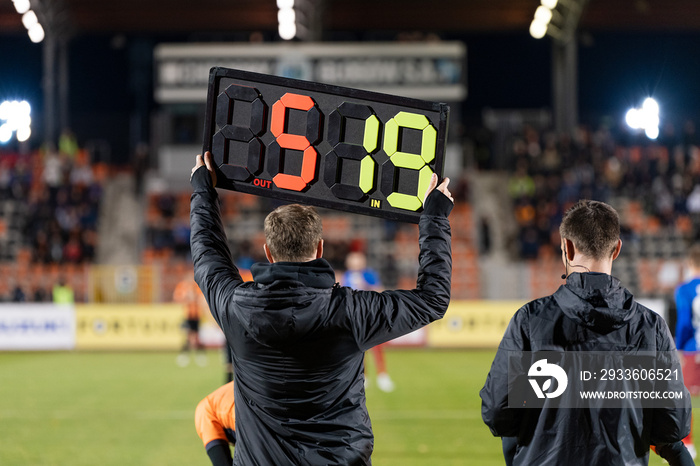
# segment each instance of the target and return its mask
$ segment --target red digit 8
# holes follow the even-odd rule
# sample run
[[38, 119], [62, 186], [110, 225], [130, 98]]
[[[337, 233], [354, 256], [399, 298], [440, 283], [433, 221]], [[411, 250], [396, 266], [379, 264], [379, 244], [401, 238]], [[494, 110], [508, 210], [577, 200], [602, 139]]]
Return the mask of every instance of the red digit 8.
[[[220, 128], [214, 135], [212, 141], [212, 150], [221, 171], [229, 179], [235, 181], [249, 181], [252, 177], [261, 174], [263, 167], [263, 145], [259, 138], [265, 129], [267, 108], [258, 90], [252, 87], [230, 84], [217, 98], [215, 119], [216, 125]], [[246, 125], [233, 124], [234, 110], [240, 106], [250, 105], [250, 118]], [[235, 158], [237, 150], [240, 154]], [[246, 147], [245, 151], [240, 149]]]

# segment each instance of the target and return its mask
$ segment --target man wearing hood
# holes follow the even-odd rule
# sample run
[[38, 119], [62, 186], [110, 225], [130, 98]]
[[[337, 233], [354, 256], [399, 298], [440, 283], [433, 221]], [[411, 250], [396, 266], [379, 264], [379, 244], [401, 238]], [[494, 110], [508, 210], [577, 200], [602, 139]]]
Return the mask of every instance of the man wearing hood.
[[232, 260], [221, 220], [216, 187], [216, 175], [211, 154], [207, 152], [203, 158], [198, 155], [191, 179], [194, 190], [191, 200], [191, 242], [195, 279], [205, 296], [214, 317], [224, 332], [233, 355], [236, 431], [233, 465], [370, 465], [373, 446], [373, 434], [365, 401], [363, 352], [377, 345], [417, 329], [444, 315], [450, 299], [451, 257], [449, 214], [453, 205], [446, 178], [439, 186], [436, 174], [431, 178], [419, 224], [420, 255], [417, 286], [414, 290], [360, 291], [338, 286], [331, 265], [324, 259], [321, 220], [314, 208], [293, 204], [277, 208], [265, 219], [265, 253], [270, 263], [251, 266], [253, 282], [244, 282]]
[[670, 457], [671, 464], [693, 464], [680, 440], [689, 433], [691, 418], [691, 401], [681, 377], [672, 387], [683, 394], [683, 399], [673, 406], [653, 407], [622, 405], [591, 405], [583, 407], [557, 407], [553, 396], [547, 396], [537, 408], [509, 404], [509, 394], [517, 385], [509, 375], [509, 357], [546, 351], [583, 356], [580, 352], [596, 352], [604, 354], [633, 355], [649, 354], [662, 355], [676, 367], [680, 367], [674, 344], [666, 322], [657, 314], [634, 301], [632, 294], [611, 275], [613, 261], [621, 251], [619, 216], [613, 208], [602, 202], [582, 200], [566, 212], [560, 227], [562, 258], [566, 282], [552, 295], [530, 302], [517, 311], [508, 326], [480, 395], [482, 399], [482, 418], [493, 434], [502, 438], [507, 465], [648, 465], [650, 444], [661, 448], [660, 453]]

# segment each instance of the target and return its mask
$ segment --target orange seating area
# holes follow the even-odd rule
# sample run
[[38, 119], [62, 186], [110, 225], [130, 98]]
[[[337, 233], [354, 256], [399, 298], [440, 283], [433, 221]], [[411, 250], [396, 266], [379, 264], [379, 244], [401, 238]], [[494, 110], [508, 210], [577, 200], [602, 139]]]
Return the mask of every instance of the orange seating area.
[[[39, 301], [35, 296], [41, 296], [37, 293], [43, 292], [43, 301], [51, 301], [52, 287], [62, 281], [73, 289], [76, 302], [88, 302], [88, 290], [90, 266], [85, 264], [31, 264], [23, 258], [19, 262], [13, 263], [0, 263], [0, 274], [8, 279], [0, 280], [0, 296], [10, 296], [15, 286], [20, 285], [27, 296], [27, 301]], [[22, 257], [27, 255], [23, 252]]]

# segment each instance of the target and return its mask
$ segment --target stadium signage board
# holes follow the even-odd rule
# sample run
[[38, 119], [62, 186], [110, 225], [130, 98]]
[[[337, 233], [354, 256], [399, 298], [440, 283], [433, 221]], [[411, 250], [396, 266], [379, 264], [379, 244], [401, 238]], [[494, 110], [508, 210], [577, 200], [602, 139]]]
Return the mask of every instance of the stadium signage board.
[[422, 201], [432, 174], [442, 177], [449, 108], [446, 104], [231, 69], [215, 67], [210, 72], [207, 100], [203, 150], [212, 152], [218, 168], [218, 187], [288, 201], [408, 222], [417, 223], [422, 209]]

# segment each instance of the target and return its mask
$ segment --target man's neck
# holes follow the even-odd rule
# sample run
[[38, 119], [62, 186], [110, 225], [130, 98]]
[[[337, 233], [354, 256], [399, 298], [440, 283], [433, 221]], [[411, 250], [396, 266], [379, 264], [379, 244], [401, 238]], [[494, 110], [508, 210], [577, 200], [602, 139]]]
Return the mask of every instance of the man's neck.
[[574, 262], [569, 263], [568, 273], [579, 272], [592, 272], [603, 273], [611, 276], [612, 268], [612, 261], [606, 260], [601, 261], [599, 260], [579, 260]]

